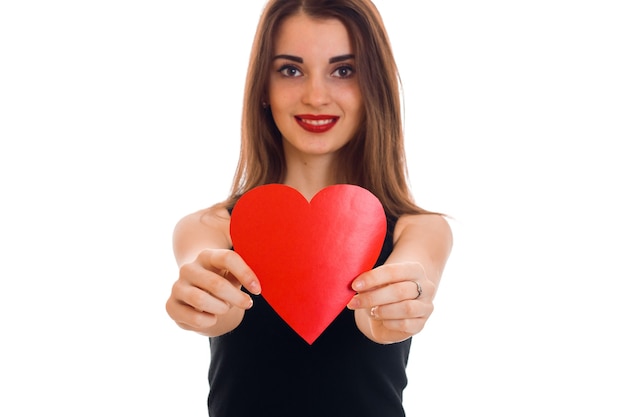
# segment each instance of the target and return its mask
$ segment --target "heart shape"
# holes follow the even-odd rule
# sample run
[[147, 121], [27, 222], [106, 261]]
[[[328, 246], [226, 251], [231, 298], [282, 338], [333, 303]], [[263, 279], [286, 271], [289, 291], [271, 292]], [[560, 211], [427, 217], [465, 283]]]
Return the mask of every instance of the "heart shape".
[[385, 213], [381, 203], [372, 193], [358, 186], [343, 184], [326, 187], [316, 194], [309, 203], [296, 189], [281, 184], [270, 184], [254, 188], [243, 195], [232, 210], [230, 231], [234, 249], [255, 272], [261, 284], [264, 297], [281, 318], [308, 343], [312, 344], [339, 314], [355, 293], [351, 288], [351, 283], [358, 275], [374, 267], [383, 244], [387, 228]]

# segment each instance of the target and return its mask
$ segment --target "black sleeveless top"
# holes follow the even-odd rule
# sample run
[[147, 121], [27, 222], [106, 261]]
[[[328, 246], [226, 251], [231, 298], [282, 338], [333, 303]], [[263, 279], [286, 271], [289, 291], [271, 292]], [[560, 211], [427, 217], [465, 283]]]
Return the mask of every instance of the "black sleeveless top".
[[[346, 308], [340, 314], [312, 345], [308, 344], [279, 317], [262, 296], [254, 296], [254, 306], [246, 312], [241, 324], [230, 333], [210, 338], [211, 354], [209, 373], [210, 392], [208, 398], [208, 408], [210, 417], [249, 417], [254, 416], [283, 417], [396, 417], [405, 416], [402, 404], [402, 395], [407, 382], [406, 370], [411, 340], [389, 345], [382, 345], [371, 341], [357, 329], [354, 318], [354, 312]], [[383, 264], [393, 249], [393, 235], [396, 219], [388, 220], [387, 234], [376, 266]]]

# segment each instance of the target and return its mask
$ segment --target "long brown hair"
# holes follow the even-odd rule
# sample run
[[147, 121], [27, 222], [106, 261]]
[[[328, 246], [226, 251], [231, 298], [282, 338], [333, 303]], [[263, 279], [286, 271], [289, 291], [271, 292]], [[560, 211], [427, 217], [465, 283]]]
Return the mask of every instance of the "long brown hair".
[[353, 43], [356, 67], [364, 108], [363, 124], [357, 133], [340, 152], [339, 157], [343, 171], [339, 174], [345, 183], [355, 184], [367, 189], [379, 198], [388, 215], [398, 217], [403, 214], [428, 213], [414, 203], [407, 183], [408, 173], [405, 158], [400, 97], [400, 79], [386, 31], [379, 12], [370, 0], [269, 0], [259, 21], [251, 52], [245, 90], [242, 123], [240, 157], [229, 197], [225, 205], [232, 207], [242, 194], [259, 185], [283, 182], [286, 167], [282, 144], [281, 134], [275, 124], [270, 109], [263, 106], [268, 96], [268, 83], [275, 37], [280, 24], [288, 17], [301, 13], [314, 18], [327, 19], [332, 18], [340, 20], [346, 27]]

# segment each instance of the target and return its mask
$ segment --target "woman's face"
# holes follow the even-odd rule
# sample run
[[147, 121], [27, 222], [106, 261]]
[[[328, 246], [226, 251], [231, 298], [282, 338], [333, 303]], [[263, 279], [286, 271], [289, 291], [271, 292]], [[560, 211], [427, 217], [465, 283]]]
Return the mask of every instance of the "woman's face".
[[353, 138], [362, 122], [363, 112], [362, 98], [357, 78], [358, 74], [348, 31], [340, 21], [335, 19], [316, 20], [302, 14], [287, 18], [281, 25], [275, 40], [275, 48], [269, 82], [269, 100], [274, 120], [283, 137], [283, 143], [286, 157], [308, 158], [314, 156], [333, 155]]

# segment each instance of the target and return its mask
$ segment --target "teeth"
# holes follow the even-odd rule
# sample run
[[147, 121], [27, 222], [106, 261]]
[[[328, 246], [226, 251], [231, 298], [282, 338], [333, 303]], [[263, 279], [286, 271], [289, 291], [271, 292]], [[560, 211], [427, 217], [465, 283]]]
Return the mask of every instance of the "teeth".
[[311, 125], [318, 126], [329, 124], [333, 122], [333, 119], [318, 120], [302, 119], [301, 119], [303, 122]]

